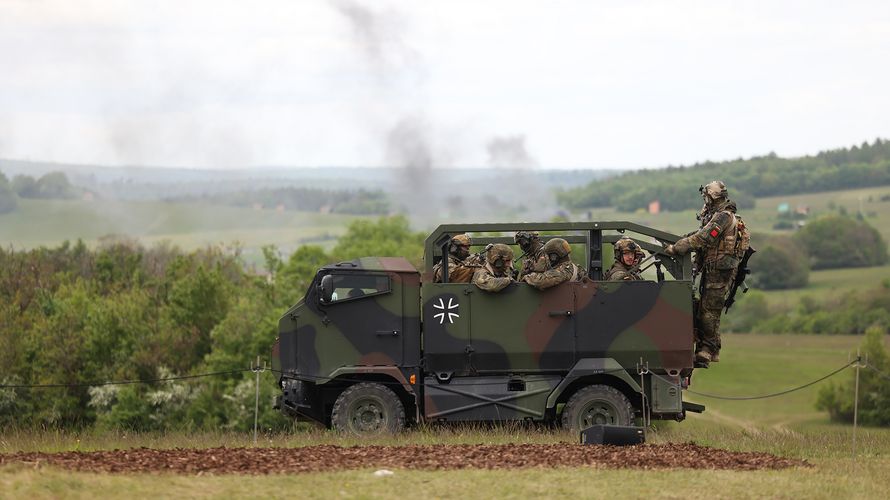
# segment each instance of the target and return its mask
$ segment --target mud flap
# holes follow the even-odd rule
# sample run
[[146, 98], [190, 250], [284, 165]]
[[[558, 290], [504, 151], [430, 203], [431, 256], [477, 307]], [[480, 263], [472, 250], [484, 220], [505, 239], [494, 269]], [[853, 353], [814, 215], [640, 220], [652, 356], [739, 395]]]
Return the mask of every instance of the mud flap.
[[683, 401], [682, 406], [684, 411], [696, 413], [703, 413], [706, 408], [704, 405]]

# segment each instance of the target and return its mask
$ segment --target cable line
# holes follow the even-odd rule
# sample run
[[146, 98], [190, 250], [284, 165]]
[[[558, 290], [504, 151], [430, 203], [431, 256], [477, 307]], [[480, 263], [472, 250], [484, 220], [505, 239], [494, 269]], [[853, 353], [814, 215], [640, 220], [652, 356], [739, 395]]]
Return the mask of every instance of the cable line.
[[[756, 396], [724, 396], [705, 393], [694, 391], [686, 388], [686, 392], [700, 396], [717, 399], [726, 400], [752, 400], [765, 399], [783, 395], [803, 389], [829, 378], [857, 363], [858, 359], [850, 362], [824, 376], [800, 386], [774, 393]], [[656, 374], [652, 375], [662, 378]]]

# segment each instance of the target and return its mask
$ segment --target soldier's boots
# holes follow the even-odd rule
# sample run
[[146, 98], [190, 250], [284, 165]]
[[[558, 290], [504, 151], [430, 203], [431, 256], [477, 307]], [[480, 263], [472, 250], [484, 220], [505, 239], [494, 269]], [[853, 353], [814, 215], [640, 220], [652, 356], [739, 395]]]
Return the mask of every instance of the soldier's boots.
[[706, 349], [702, 349], [696, 353], [695, 357], [694, 368], [708, 368], [710, 363], [712, 360], [712, 356], [710, 352]]

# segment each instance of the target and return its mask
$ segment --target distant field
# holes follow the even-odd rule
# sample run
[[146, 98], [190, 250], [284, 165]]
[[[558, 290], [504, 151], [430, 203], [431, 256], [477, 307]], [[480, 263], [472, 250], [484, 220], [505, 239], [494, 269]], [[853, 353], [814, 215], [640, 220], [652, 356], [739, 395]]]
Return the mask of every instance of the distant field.
[[[303, 498], [391, 498], [409, 491], [414, 495], [440, 498], [543, 497], [683, 497], [707, 495], [726, 498], [773, 497], [818, 498], [888, 498], [890, 486], [885, 477], [890, 465], [890, 429], [859, 428], [857, 458], [852, 460], [852, 427], [828, 423], [827, 415], [812, 409], [815, 395], [824, 382], [796, 393], [760, 401], [723, 401], [687, 394], [687, 398], [707, 405], [704, 415], [691, 415], [684, 423], [660, 423], [658, 432], [649, 432], [650, 442], [694, 442], [730, 450], [761, 451], [809, 460], [814, 467], [774, 471], [636, 470], [593, 470], [589, 468], [539, 468], [524, 470], [395, 471], [394, 477], [374, 478], [373, 469], [247, 478], [236, 476], [119, 475], [70, 472], [28, 464], [0, 467], [0, 488], [8, 495], [26, 497], [114, 497], [153, 496], [200, 497], [280, 495], [287, 490]], [[692, 388], [697, 391], [734, 396], [758, 395], [789, 388], [816, 378], [845, 363], [862, 337], [789, 335], [727, 335], [720, 363], [711, 369], [695, 371]], [[327, 443], [340, 446], [420, 444], [576, 442], [577, 437], [560, 432], [509, 426], [502, 428], [432, 428], [413, 431], [390, 438], [358, 440], [315, 429], [263, 437], [260, 445], [296, 447]], [[20, 450], [88, 450], [140, 447], [168, 448], [175, 447], [251, 446], [249, 433], [170, 434], [94, 433], [75, 434], [55, 432], [13, 431], [0, 436], [0, 454]], [[838, 383], [853, 374], [849, 371], [834, 377]]]
[[19, 210], [0, 216], [0, 243], [20, 248], [57, 245], [63, 241], [81, 239], [92, 244], [104, 235], [117, 234], [137, 238], [145, 244], [168, 241], [185, 249], [192, 249], [208, 245], [240, 243], [250, 251], [267, 244], [275, 244], [284, 250], [291, 251], [301, 244], [312, 242], [332, 243], [335, 238], [344, 232], [349, 221], [357, 216], [253, 209], [194, 203], [133, 202], [66, 200], [27, 200], [20, 200]]
[[[867, 221], [878, 230], [886, 241], [890, 242], [890, 201], [880, 201], [881, 196], [890, 195], [890, 186], [795, 195], [759, 198], [754, 209], [743, 209], [739, 211], [753, 231], [775, 233], [772, 227], [777, 220], [777, 208], [782, 203], [788, 203], [792, 210], [799, 206], [808, 206], [813, 217], [832, 210], [829, 205], [834, 204], [836, 210], [840, 207], [845, 207], [850, 215], [858, 212], [861, 200], [863, 212], [867, 214], [874, 212], [874, 216], [867, 217]], [[691, 210], [676, 212], [664, 212], [654, 215], [643, 212], [621, 212], [611, 208], [590, 209], [593, 220], [627, 220], [664, 229], [681, 235], [696, 228], [698, 224], [695, 218], [697, 210]], [[575, 218], [586, 218], [587, 213], [576, 213]]]

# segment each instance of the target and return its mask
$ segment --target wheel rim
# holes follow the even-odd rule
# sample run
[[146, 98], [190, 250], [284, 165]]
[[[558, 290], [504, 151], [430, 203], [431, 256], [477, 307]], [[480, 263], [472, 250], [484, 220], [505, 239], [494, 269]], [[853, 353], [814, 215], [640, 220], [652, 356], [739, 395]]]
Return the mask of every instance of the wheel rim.
[[382, 431], [386, 428], [387, 420], [385, 411], [381, 401], [370, 398], [364, 398], [355, 402], [350, 409], [349, 416], [349, 420], [350, 426], [354, 432], [362, 434], [371, 433], [377, 433]]
[[590, 402], [583, 407], [579, 415], [579, 423], [581, 429], [585, 429], [595, 425], [614, 425], [619, 424], [619, 416], [617, 407], [609, 402], [600, 400]]

